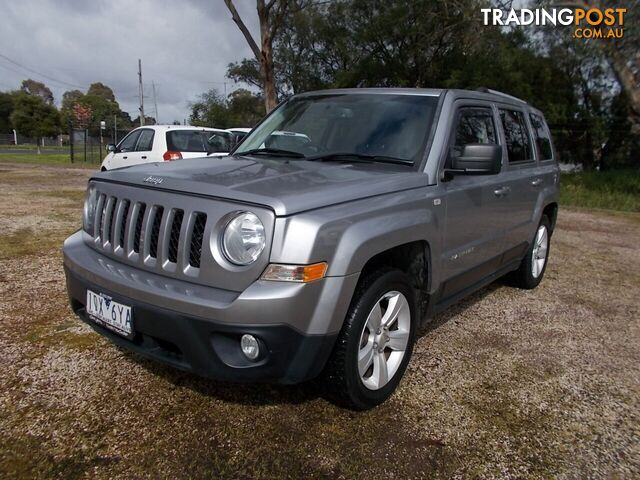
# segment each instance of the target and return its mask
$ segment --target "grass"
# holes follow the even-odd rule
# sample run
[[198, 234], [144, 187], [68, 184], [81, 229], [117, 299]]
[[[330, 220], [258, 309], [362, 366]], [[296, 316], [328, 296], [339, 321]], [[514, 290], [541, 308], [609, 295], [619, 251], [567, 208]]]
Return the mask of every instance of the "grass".
[[[16, 145], [12, 144], [8, 145], [4, 144], [0, 145], [0, 149], [5, 150], [5, 149], [14, 150], [31, 150], [35, 152], [37, 149], [37, 145], [33, 144], [20, 144]], [[62, 152], [66, 152], [69, 150], [69, 146], [64, 146], [54, 145], [52, 146], [48, 145], [40, 148], [46, 150], [58, 150]]]
[[25, 154], [15, 155], [6, 153], [4, 154], [0, 154], [0, 163], [13, 163], [34, 164], [60, 166], [71, 166], [83, 168], [91, 168], [95, 169], [99, 166], [99, 162], [86, 162], [78, 161], [71, 163], [69, 153], [53, 154]]
[[588, 171], [561, 175], [561, 187], [560, 204], [564, 206], [571, 206], [594, 209], [606, 209], [630, 212], [640, 212], [640, 171], [631, 169], [626, 170], [604, 171]]

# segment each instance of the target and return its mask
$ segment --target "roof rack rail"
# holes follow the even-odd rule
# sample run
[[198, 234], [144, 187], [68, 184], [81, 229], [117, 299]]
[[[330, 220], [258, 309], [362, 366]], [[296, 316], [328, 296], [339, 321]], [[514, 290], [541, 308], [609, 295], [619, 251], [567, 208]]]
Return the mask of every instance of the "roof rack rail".
[[519, 98], [499, 91], [490, 89], [486, 87], [480, 87], [476, 89], [476, 90], [480, 92], [492, 94], [499, 96], [505, 97], [506, 98], [527, 104], [529, 103], [524, 100]]

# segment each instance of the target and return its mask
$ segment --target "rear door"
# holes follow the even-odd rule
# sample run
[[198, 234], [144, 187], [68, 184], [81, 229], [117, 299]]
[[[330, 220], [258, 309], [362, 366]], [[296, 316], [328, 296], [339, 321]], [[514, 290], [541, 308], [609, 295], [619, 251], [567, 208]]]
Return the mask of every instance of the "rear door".
[[504, 182], [509, 190], [507, 200], [502, 206], [501, 213], [506, 222], [503, 265], [522, 258], [527, 249], [534, 222], [534, 214], [537, 197], [541, 187], [541, 181], [537, 176], [538, 165], [527, 117], [529, 113], [524, 109], [512, 106], [498, 105], [502, 139], [506, 154], [507, 161], [503, 167], [503, 174]]
[[[504, 220], [499, 214], [504, 196], [495, 194], [504, 186], [501, 174], [496, 175], [455, 175], [444, 182], [446, 201], [446, 213], [442, 264], [445, 268], [445, 281], [442, 294], [443, 300], [477, 283], [498, 269], [503, 247]], [[476, 143], [491, 144], [499, 144], [500, 140], [495, 113], [490, 103], [474, 102], [473, 104], [465, 103], [458, 103], [448, 142], [449, 154], [445, 167], [449, 167], [452, 156], [461, 154], [464, 145]]]
[[142, 129], [136, 144], [134, 161], [141, 163], [163, 161], [163, 158], [156, 158], [153, 151], [153, 147], [155, 132], [153, 129]]

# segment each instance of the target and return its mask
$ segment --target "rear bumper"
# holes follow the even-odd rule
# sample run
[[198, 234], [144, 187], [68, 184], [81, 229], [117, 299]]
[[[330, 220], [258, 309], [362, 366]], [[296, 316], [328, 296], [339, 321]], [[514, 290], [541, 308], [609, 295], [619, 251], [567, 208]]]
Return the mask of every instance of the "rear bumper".
[[[139, 270], [107, 258], [89, 247], [82, 240], [82, 233], [78, 232], [66, 240], [64, 248], [64, 264], [70, 304], [74, 312], [95, 330], [120, 346], [187, 371], [215, 379], [234, 381], [260, 381], [284, 383], [296, 383], [313, 378], [321, 372], [332, 349], [357, 281], [357, 275], [346, 277], [331, 277], [306, 285], [277, 282], [257, 282], [242, 293], [233, 292], [186, 283]], [[130, 341], [93, 322], [85, 311], [87, 289], [109, 295], [115, 301], [132, 307], [134, 336]], [[254, 363], [245, 358], [240, 349], [240, 337], [246, 333], [254, 335], [260, 341], [262, 354]]]

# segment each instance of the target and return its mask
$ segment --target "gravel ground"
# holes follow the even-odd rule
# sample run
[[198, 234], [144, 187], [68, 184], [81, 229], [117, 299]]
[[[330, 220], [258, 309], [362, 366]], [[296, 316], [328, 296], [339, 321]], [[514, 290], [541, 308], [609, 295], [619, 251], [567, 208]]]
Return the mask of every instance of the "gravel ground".
[[495, 283], [437, 317], [419, 338], [412, 361], [397, 393], [381, 407], [361, 414], [340, 409], [325, 400], [315, 383], [300, 386], [236, 385], [211, 382], [144, 360], [115, 347], [74, 318], [67, 305], [60, 251], [61, 240], [78, 227], [87, 170], [0, 163], [0, 478], [399, 478], [638, 478], [640, 474], [640, 252], [640, 215], [561, 209], [545, 279], [536, 291], [520, 291]]

